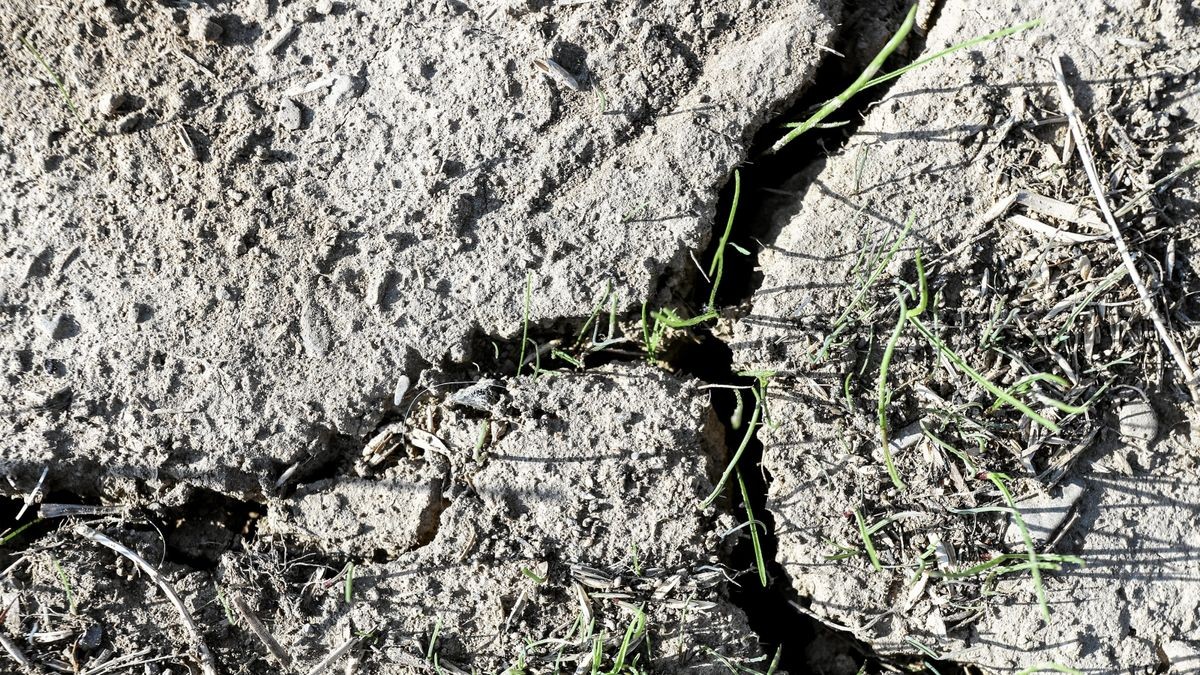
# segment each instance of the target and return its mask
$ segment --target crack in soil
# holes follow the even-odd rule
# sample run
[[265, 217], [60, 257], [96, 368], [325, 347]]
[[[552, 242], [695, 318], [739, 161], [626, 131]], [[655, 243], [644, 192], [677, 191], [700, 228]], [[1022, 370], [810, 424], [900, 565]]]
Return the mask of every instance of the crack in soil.
[[[727, 256], [724, 281], [716, 300], [727, 318], [742, 313], [763, 281], [755, 266], [762, 239], [772, 239], [782, 216], [788, 216], [815, 178], [813, 170], [828, 156], [837, 152], [858, 129], [865, 110], [885, 97], [891, 86], [883, 86], [862, 93], [840, 109], [837, 117], [848, 121], [842, 126], [810, 133], [774, 155], [764, 154], [781, 132], [780, 127], [768, 122], [755, 134], [748, 160], [741, 168], [743, 183], [749, 189], [742, 200], [731, 240], [753, 253]], [[726, 561], [742, 578], [731, 589], [730, 600], [743, 610], [768, 655], [782, 647], [779, 668], [793, 672], [807, 672], [816, 661], [853, 653], [856, 662], [881, 662], [868, 645], [849, 634], [832, 628], [799, 610], [804, 601], [797, 595], [785, 570], [775, 559], [778, 541], [774, 533], [774, 515], [766, 508], [770, 476], [763, 470], [744, 473], [755, 516], [765, 526], [759, 536], [768, 571], [769, 586], [760, 586], [754, 573], [755, 559], [749, 536], [741, 536]], [[800, 99], [775, 120], [796, 121], [837, 94], [873, 54], [850, 49], [850, 41], [861, 39], [858, 24], [884, 16], [886, 25], [897, 26], [908, 6], [902, 1], [853, 10], [838, 36], [835, 50], [852, 54], [847, 59], [826, 59]], [[659, 361], [668, 369], [710, 384], [750, 386], [754, 379], [737, 375], [732, 347], [706, 327], [698, 327], [690, 338], [671, 343]], [[492, 372], [497, 378], [516, 371], [522, 339], [479, 335], [470, 362], [475, 372], [458, 364], [443, 364], [428, 371], [445, 380], [476, 380]], [[335, 433], [330, 440], [330, 451], [304, 482], [349, 475], [367, 443], [386, 425], [405, 419], [398, 411], [385, 415], [373, 432], [360, 440]], [[529, 325], [532, 348], [570, 344], [590, 319], [586, 317], [557, 317]], [[660, 278], [652, 298], [672, 295], [663, 289], [677, 289], [682, 301], [701, 308], [707, 300], [707, 286], [698, 282], [695, 271], [688, 266], [669, 271]], [[714, 393], [713, 406], [726, 430], [725, 438], [731, 455], [743, 437], [730, 426], [734, 396]], [[607, 350], [583, 354], [579, 371], [645, 358], [637, 353]], [[886, 69], [899, 68], [915, 60], [924, 48], [924, 36], [913, 34], [905, 57], [893, 56]], [[763, 446], [756, 436], [751, 438], [743, 458], [747, 466], [761, 466]], [[721, 191], [715, 214], [728, 213], [732, 200], [732, 179]], [[617, 315], [619, 325], [636, 327], [641, 315], [624, 306]], [[732, 489], [724, 504], [740, 519], [745, 516]], [[699, 260], [711, 260], [720, 239], [715, 234]], [[936, 663], [945, 672], [962, 672], [954, 664]], [[935, 6], [927, 27], [936, 23], [939, 8]], [[597, 320], [603, 322], [608, 308], [603, 308]], [[880, 35], [877, 40], [880, 46], [889, 35]], [[553, 365], [567, 366], [560, 358]], [[712, 227], [724, 223], [717, 217]]]
[[[763, 278], [755, 269], [762, 239], [771, 239], [781, 216], [788, 216], [815, 178], [814, 169], [829, 155], [837, 151], [859, 128], [863, 111], [886, 96], [889, 86], [868, 90], [843, 107], [837, 115], [846, 125], [808, 134], [773, 156], [764, 154], [782, 131], [774, 122], [764, 125], [755, 136], [741, 176], [748, 193], [743, 197], [731, 240], [753, 253], [726, 257], [725, 277], [717, 299], [725, 317], [737, 317], [747, 308]], [[779, 668], [793, 672], [809, 672], [815, 660], [853, 653], [857, 662], [878, 660], [869, 647], [849, 634], [837, 631], [797, 609], [802, 603], [785, 571], [775, 558], [778, 541], [774, 533], [774, 518], [766, 504], [771, 477], [764, 470], [744, 472], [755, 516], [765, 526], [759, 536], [770, 582], [762, 588], [754, 572], [754, 553], [744, 529], [726, 563], [740, 575], [730, 592], [731, 601], [743, 610], [769, 656], [782, 647]], [[166, 560], [192, 569], [214, 571], [222, 554], [254, 541], [257, 520], [267, 516], [267, 505], [196, 488], [178, 506], [149, 505], [143, 515], [163, 533]], [[737, 375], [732, 347], [706, 327], [698, 327], [691, 339], [678, 340], [662, 357], [664, 367], [709, 384], [750, 386], [754, 379]], [[384, 415], [374, 430], [360, 439], [343, 434], [331, 434], [323, 454], [310, 458], [284, 490], [288, 492], [312, 483], [354, 475], [355, 464], [366, 446], [385, 426], [405, 419], [403, 405]], [[470, 370], [462, 364], [442, 364], [427, 370], [438, 378], [478, 380], [485, 373], [514, 373], [522, 339], [478, 336]], [[843, 59], [827, 58], [799, 101], [773, 119], [787, 121], [803, 119], [810, 110], [840, 92], [848, 80], [845, 73], [865, 66], [861, 57]], [[682, 289], [683, 301], [699, 308], [707, 301], [707, 286], [699, 283], [691, 266], [667, 271], [660, 279], [654, 297], [666, 296], [664, 289]], [[536, 345], [569, 344], [590, 319], [560, 317], [531, 325], [530, 337]], [[845, 52], [850, 41], [860, 39], [855, 23], [872, 11], [896, 19], [888, 23], [898, 25], [905, 3], [891, 2], [853, 13], [838, 34], [836, 49]], [[29, 526], [18, 538], [25, 548], [57, 528], [60, 520], [38, 520], [35, 504], [14, 527]], [[730, 425], [734, 396], [714, 391], [713, 406], [726, 430], [725, 436], [731, 455], [744, 435]], [[635, 352], [594, 351], [581, 358], [582, 372], [615, 362], [645, 358]], [[96, 497], [50, 492], [44, 501], [77, 504], [98, 504]], [[924, 47], [923, 35], [911, 37], [907, 56], [887, 64], [891, 69], [912, 62]], [[746, 466], [761, 466], [763, 445], [752, 436], [743, 457]], [[12, 522], [23, 503], [20, 499], [0, 499], [0, 521]], [[721, 191], [716, 214], [729, 213], [733, 189], [731, 180]], [[346, 553], [341, 559], [358, 562], [387, 562], [396, 556], [381, 550], [367, 560]], [[627, 307], [618, 312], [619, 324], [635, 327], [641, 316]], [[745, 517], [733, 487], [725, 504], [740, 521]], [[719, 240], [713, 235], [700, 260], [711, 260]], [[404, 401], [406, 407], [417, 392], [411, 389]], [[953, 664], [938, 664], [950, 672], [957, 672]], [[436, 522], [424, 543], [438, 532]], [[450, 501], [443, 489], [443, 507]], [[936, 22], [936, 8], [929, 25]], [[368, 473], [366, 480], [380, 478]]]

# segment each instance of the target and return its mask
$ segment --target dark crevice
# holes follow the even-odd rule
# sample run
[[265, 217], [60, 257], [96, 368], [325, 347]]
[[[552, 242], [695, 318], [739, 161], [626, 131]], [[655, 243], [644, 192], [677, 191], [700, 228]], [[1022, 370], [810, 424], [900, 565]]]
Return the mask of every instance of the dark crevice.
[[[802, 121], [827, 101], [841, 93], [865, 67], [900, 24], [911, 3], [907, 0], [887, 0], [847, 7], [840, 33], [832, 48], [846, 57], [829, 54], [819, 67], [812, 82], [796, 103], [756, 133], [746, 160], [741, 166], [742, 192], [730, 241], [753, 253], [748, 256], [729, 249], [725, 257], [725, 269], [717, 299], [717, 307], [736, 307], [749, 301], [762, 282], [762, 274], [756, 271], [757, 253], [771, 236], [781, 217], [794, 213], [801, 197], [815, 179], [812, 169], [839, 151], [858, 130], [868, 110], [887, 95], [890, 83], [862, 91], [824, 121], [841, 126], [809, 131], [775, 153], [767, 153], [773, 144], [788, 132], [787, 123]], [[924, 51], [925, 37], [914, 28], [905, 43], [885, 64], [880, 73], [900, 68], [915, 60]], [[712, 260], [732, 202], [734, 187], [731, 180], [720, 193], [713, 236], [700, 261]], [[696, 284], [693, 302], [699, 308], [707, 302], [708, 284]]]
[[[900, 23], [910, 4], [905, 0], [892, 0], [849, 8], [834, 48], [847, 58], [828, 57], [819, 68], [812, 84], [795, 105], [757, 133], [748, 159], [741, 167], [742, 191], [730, 241], [751, 253], [747, 255], [727, 249], [723, 276], [716, 302], [718, 308], [732, 308], [735, 315], [746, 310], [763, 279], [757, 268], [757, 254], [780, 227], [780, 219], [794, 213], [824, 159], [837, 153], [859, 128], [869, 108], [884, 98], [891, 86], [885, 85], [862, 92], [825, 121], [846, 123], [833, 128], [813, 130], [772, 155], [766, 151], [787, 131], [783, 123], [803, 120], [826, 101], [840, 93], [865, 66]], [[891, 667], [920, 668], [922, 659], [881, 658], [865, 643], [851, 635], [833, 629], [795, 608], [808, 604], [792, 587], [790, 578], [776, 558], [779, 542], [775, 535], [773, 514], [766, 508], [771, 476], [761, 466], [763, 446], [757, 436], [751, 438], [740, 462], [755, 518], [765, 525], [759, 539], [769, 578], [765, 589], [759, 581], [750, 534], [743, 529], [727, 563], [740, 574], [729, 596], [744, 612], [768, 656], [780, 650], [779, 669], [794, 673], [838, 671], [836, 663], [849, 661], [872, 672]], [[669, 366], [708, 383], [750, 387], [756, 380], [736, 374], [732, 348], [703, 328], [693, 341], [684, 342], [670, 357]], [[713, 405], [725, 425], [730, 454], [736, 450], [746, 431], [729, 426], [736, 399], [728, 390], [714, 390]], [[712, 238], [700, 261], [712, 261], [733, 201], [733, 180], [721, 191]], [[916, 60], [924, 48], [924, 34], [912, 32], [905, 48], [886, 62], [883, 73]], [[707, 304], [709, 284], [694, 283], [690, 307], [695, 313]], [[738, 488], [731, 485], [728, 504], [740, 522], [747, 518]], [[941, 673], [960, 673], [964, 670], [953, 663], [929, 663]]]
[[[198, 570], [214, 570], [224, 552], [240, 549], [255, 538], [258, 521], [268, 513], [264, 504], [241, 500], [206, 489], [186, 487], [179, 503], [167, 505], [155, 503], [143, 507], [132, 505], [119, 511], [120, 517], [152, 525], [163, 537], [165, 561]], [[6, 566], [6, 560], [12, 559], [73, 518], [118, 517], [115, 513], [103, 511], [91, 513], [84, 511], [70, 517], [48, 516], [40, 510], [41, 505], [99, 507], [103, 509], [99, 496], [51, 490], [43, 494], [18, 517], [25, 502], [23, 497], [0, 498], [0, 541], [14, 534], [0, 549], [0, 570]]]
[[159, 527], [165, 539], [167, 561], [197, 569], [210, 571], [216, 569], [220, 557], [227, 551], [240, 550], [255, 539], [259, 520], [267, 515], [265, 504], [239, 500], [213, 491], [197, 488], [180, 505], [165, 508], [148, 515], [148, 519]]
[[[736, 583], [731, 587], [730, 600], [744, 611], [751, 628], [759, 637], [763, 650], [771, 655], [780, 650], [779, 669], [792, 673], [811, 673], [812, 665], [806, 657], [816, 646], [836, 643], [840, 646], [848, 643], [816, 620], [795, 610], [788, 603], [797, 596], [776, 557], [778, 542], [774, 535], [774, 518], [766, 507], [767, 484], [760, 470], [743, 471], [755, 518], [766, 526], [760, 534], [763, 557], [767, 565], [769, 585], [764, 588], [759, 581], [751, 539], [743, 529], [726, 563], [736, 572]], [[739, 376], [734, 371], [732, 350], [724, 342], [704, 331], [693, 341], [680, 348], [672, 364], [680, 371], [707, 383], [748, 387], [755, 383], [754, 378]], [[735, 395], [727, 390], [713, 390], [712, 404], [725, 428], [725, 437], [730, 455], [738, 448], [746, 429], [733, 429], [730, 422], [736, 403]], [[760, 467], [763, 447], [757, 437], [752, 437], [740, 462], [743, 467]], [[746, 520], [737, 486], [731, 486], [728, 504], [740, 522]], [[861, 654], [864, 650], [850, 648], [839, 651]]]
[[[0, 541], [6, 541], [0, 548], [0, 569], [5, 569], [20, 552], [57, 529], [60, 521], [53, 519], [39, 519], [37, 502], [26, 508], [24, 497], [0, 497]], [[43, 500], [50, 503], [96, 503], [83, 500], [77, 496], [60, 492], [50, 492]], [[16, 517], [21, 513], [21, 519]]]

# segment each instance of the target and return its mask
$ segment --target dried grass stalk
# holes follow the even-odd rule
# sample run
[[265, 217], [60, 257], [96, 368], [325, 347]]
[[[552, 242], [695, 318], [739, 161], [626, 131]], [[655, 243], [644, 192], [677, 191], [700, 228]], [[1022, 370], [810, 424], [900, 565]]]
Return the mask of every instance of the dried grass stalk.
[[207, 646], [199, 628], [169, 581], [142, 557], [124, 545], [80, 523], [74, 528], [76, 533], [82, 537], [110, 549], [133, 562], [158, 585], [179, 613], [186, 629], [191, 636], [198, 652], [202, 674], [207, 675], [218, 675], [214, 658]]
[[1084, 128], [1066, 83], [1060, 55], [1053, 62], [1056, 80], [1063, 110], [1068, 119], [1070, 130], [1075, 139], [1075, 145], [1101, 212], [1108, 226], [1117, 249], [1146, 311], [1149, 315], [1162, 341], [1183, 375], [1190, 389], [1195, 389], [1195, 375], [1185, 355], [1175, 342], [1138, 271], [1110, 208], [1096, 170], [1094, 158], [1088, 145]]

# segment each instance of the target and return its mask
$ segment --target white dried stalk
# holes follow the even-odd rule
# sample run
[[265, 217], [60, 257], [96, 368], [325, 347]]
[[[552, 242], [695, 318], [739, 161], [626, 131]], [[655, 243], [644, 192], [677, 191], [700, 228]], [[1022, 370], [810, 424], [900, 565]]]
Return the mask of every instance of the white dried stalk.
[[1021, 214], [1015, 214], [1008, 217], [1008, 222], [1012, 224], [1060, 243], [1071, 244], [1085, 243], [1104, 239], [1100, 235], [1084, 235], [1058, 228]]
[[319, 675], [327, 671], [344, 655], [357, 645], [361, 641], [357, 637], [351, 639], [335, 649], [323, 660], [310, 670], [307, 675]]
[[1149, 314], [1159, 336], [1184, 376], [1189, 388], [1195, 388], [1195, 375], [1187, 359], [1172, 337], [1137, 269], [1109, 206], [1095, 167], [1094, 159], [1087, 143], [1085, 132], [1065, 80], [1060, 55], [1053, 62], [1056, 80], [1063, 110], [1068, 119], [1070, 130], [1075, 139], [1075, 145], [1086, 173], [1095, 198], [1109, 228], [1117, 249], [1146, 310]]
[[82, 524], [75, 526], [75, 532], [84, 538], [108, 548], [132, 561], [159, 586], [179, 613], [186, 629], [190, 634], [195, 644], [199, 657], [201, 669], [204, 675], [218, 675], [214, 658], [207, 646], [199, 628], [190, 615], [186, 607], [170, 583], [163, 575], [138, 554], [122, 544]]
[[20, 649], [17, 645], [5, 636], [4, 634], [0, 633], [0, 646], [22, 667], [28, 669], [32, 669], [34, 664]]
[[28, 508], [41, 498], [42, 487], [49, 471], [49, 466], [46, 466], [41, 473], [35, 487], [26, 497], [23, 504], [16, 517], [18, 521], [23, 517]]
[[179, 653], [147, 658], [143, 658], [152, 651], [148, 648], [133, 655], [127, 655], [107, 662], [96, 668], [82, 672], [81, 675], [102, 675], [119, 670], [127, 670], [139, 665], [145, 665], [165, 661], [179, 659], [188, 656], [184, 653]]
[[290, 670], [292, 663], [292, 658], [288, 651], [277, 642], [262, 622], [246, 603], [243, 598], [235, 594], [232, 599], [233, 604], [246, 621], [250, 629], [274, 657], [286, 670]]

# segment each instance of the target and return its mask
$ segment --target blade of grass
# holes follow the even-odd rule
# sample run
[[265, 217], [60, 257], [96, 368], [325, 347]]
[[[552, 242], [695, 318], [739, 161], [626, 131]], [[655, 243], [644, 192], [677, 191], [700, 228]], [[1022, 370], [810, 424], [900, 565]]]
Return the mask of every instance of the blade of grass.
[[732, 229], [739, 202], [741, 185], [740, 171], [734, 170], [734, 194], [726, 226], [720, 239], [709, 270], [709, 276], [713, 279], [710, 291], [708, 305], [709, 309], [714, 309], [716, 305], [716, 297], [723, 273], [725, 251]]
[[567, 363], [578, 369], [583, 369], [584, 365], [582, 361], [558, 349], [551, 350], [551, 356]]
[[735, 474], [738, 482], [750, 527], [751, 538], [759, 579], [763, 588], [768, 587], [768, 577], [758, 533], [758, 523], [755, 519], [746, 485], [739, 469], [735, 467]]
[[717, 312], [710, 310], [690, 319], [682, 319], [676, 314], [674, 310], [668, 308], [655, 313], [654, 317], [656, 324], [660, 324], [668, 328], [677, 329], [688, 328], [705, 322], [718, 316]]
[[525, 364], [525, 356], [526, 344], [528, 340], [528, 329], [531, 299], [532, 279], [532, 273], [527, 270], [527, 280], [524, 298], [524, 308], [522, 326], [522, 335], [520, 353], [518, 361], [516, 376], [519, 376]]
[[1099, 295], [1110, 288], [1127, 275], [1127, 270], [1122, 266], [1111, 273], [1091, 292], [1084, 297], [1073, 309], [1067, 318], [1063, 326], [1051, 341], [1051, 345], [1056, 345], [1065, 340], [1074, 322], [1079, 315]]
[[882, 571], [882, 566], [879, 560], [870, 534], [866, 525], [865, 520], [856, 506], [854, 513], [859, 532], [864, 544], [865, 550], [872, 565], [876, 571]]
[[963, 49], [1002, 38], [1024, 30], [1038, 26], [1044, 22], [1040, 19], [1036, 19], [999, 30], [958, 43], [931, 55], [917, 60], [908, 65], [872, 79], [865, 84], [862, 89], [872, 87], [897, 78], [905, 73], [923, 66], [931, 62]]
[[42, 68], [50, 77], [60, 92], [68, 108], [83, 130], [91, 133], [78, 111], [70, 95], [64, 85], [55, 72], [49, 65], [42, 55], [24, 36], [20, 36], [19, 39], [24, 48], [32, 55]]
[[1046, 624], [1050, 623], [1050, 612], [1042, 579], [1037, 551], [1027, 527], [1004, 481], [1009, 477], [1003, 474], [990, 472], [985, 475], [992, 483], [996, 485], [1008, 506], [1012, 509], [1012, 517], [1014, 524], [1018, 527], [1028, 554], [1031, 575], [1036, 595], [1043, 619]]
[[755, 404], [741, 442], [712, 492], [699, 504], [700, 509], [706, 508], [712, 504], [723, 490], [725, 485], [735, 470], [737, 463], [748, 446], [751, 439], [760, 422], [761, 414], [763, 409], [762, 384], [764, 378], [760, 378], [760, 383], [751, 389], [755, 399]]
[[866, 280], [851, 301], [834, 322], [831, 334], [823, 341], [822, 346], [814, 360], [823, 361], [827, 356], [829, 348], [834, 340], [845, 328], [848, 324], [851, 314], [864, 299], [879, 277], [886, 269], [905, 240], [915, 221], [915, 216], [910, 213], [900, 233], [886, 254], [879, 260]]
[[1142, 201], [1164, 185], [1185, 173], [1200, 166], [1200, 161], [1196, 161], [1183, 166], [1165, 177], [1157, 181], [1148, 188], [1131, 199], [1124, 205], [1112, 213], [1115, 218], [1120, 218], [1128, 213]]
[[981, 374], [976, 371], [938, 338], [918, 318], [910, 317], [909, 321], [929, 342], [961, 371], [990, 393], [1015, 408], [1040, 425], [1055, 433], [1059, 433], [1060, 429], [1057, 424], [1047, 419], [998, 387]]
[[76, 614], [76, 606], [74, 596], [70, 582], [64, 569], [56, 558], [51, 558], [52, 563], [64, 591], [68, 604], [69, 611], [72, 615]]
[[799, 136], [813, 128], [851, 99], [856, 94], [862, 90], [883, 65], [886, 60], [906, 38], [915, 23], [918, 6], [914, 3], [901, 26], [854, 82], [849, 85], [843, 92], [825, 104], [799, 126], [793, 129], [775, 144], [768, 152], [772, 153], [776, 152]]
[[0, 546], [8, 545], [7, 544], [18, 537], [26, 530], [42, 521], [42, 519], [38, 518], [25, 524], [6, 534], [0, 535]]
[[899, 491], [907, 488], [896, 470], [891, 452], [887, 411], [891, 396], [887, 382], [887, 375], [896, 345], [909, 318], [909, 314], [902, 296], [897, 299], [900, 306], [899, 317], [893, 332], [887, 342], [881, 359], [879, 375], [877, 385], [877, 414], [881, 445], [885, 466], [893, 484]]
[[596, 321], [602, 308], [604, 302], [611, 293], [611, 281], [609, 281], [604, 292], [599, 298], [591, 313], [581, 328], [577, 336], [574, 346], [577, 348], [582, 346], [584, 339], [589, 327]]
[[442, 624], [441, 616], [436, 619], [435, 623], [426, 653], [426, 660], [429, 661], [433, 659]]
[[645, 631], [646, 617], [643, 609], [639, 608], [628, 626], [621, 644], [614, 659], [612, 668], [609, 672], [610, 675], [619, 675], [626, 666], [626, 660], [632, 645], [644, 635]]

